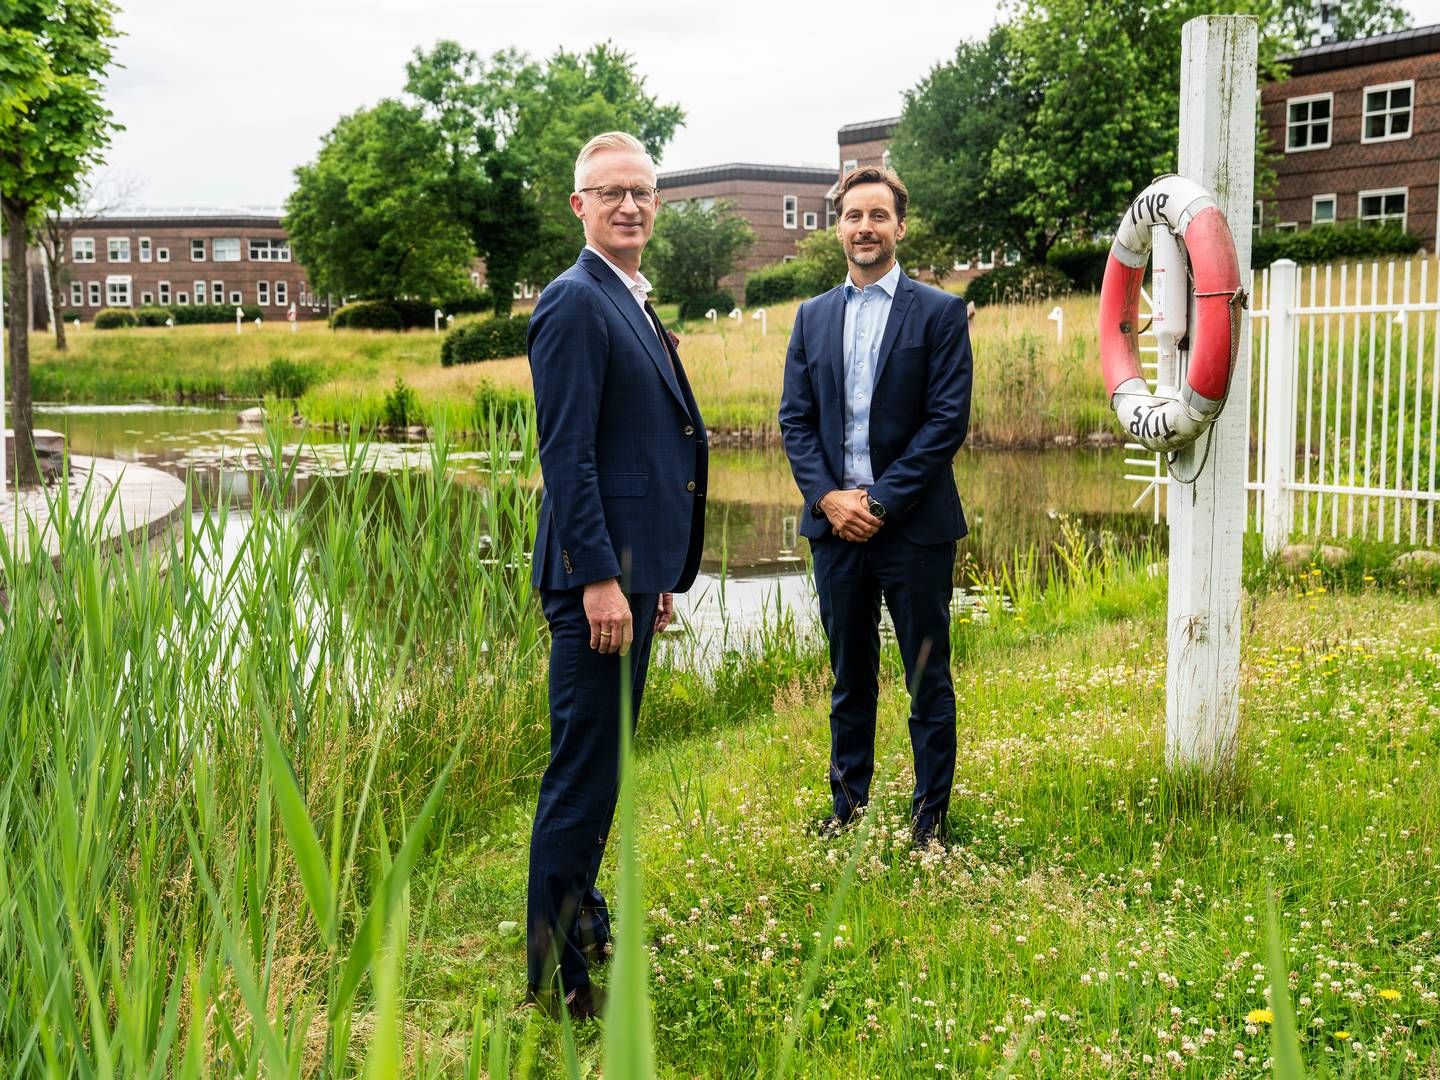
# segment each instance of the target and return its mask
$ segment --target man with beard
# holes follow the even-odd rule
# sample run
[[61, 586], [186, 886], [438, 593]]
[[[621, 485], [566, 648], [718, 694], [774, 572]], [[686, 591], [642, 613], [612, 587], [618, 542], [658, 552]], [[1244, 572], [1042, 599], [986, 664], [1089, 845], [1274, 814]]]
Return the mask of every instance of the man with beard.
[[891, 613], [911, 695], [910, 730], [915, 776], [912, 810], [913, 841], [918, 848], [944, 839], [956, 757], [956, 708], [949, 662], [950, 605], [956, 545], [967, 529], [951, 466], [968, 428], [972, 366], [965, 301], [908, 278], [895, 260], [896, 244], [905, 236], [906, 187], [889, 169], [860, 168], [843, 177], [835, 197], [838, 233], [850, 267], [846, 282], [800, 306], [789, 343], [779, 421], [793, 474], [806, 503], [801, 530], [811, 543], [815, 581], [834, 679], [831, 712], [831, 813], [819, 826], [828, 835], [848, 825], [868, 801], [873, 772], [880, 647], [879, 620], [882, 597]]

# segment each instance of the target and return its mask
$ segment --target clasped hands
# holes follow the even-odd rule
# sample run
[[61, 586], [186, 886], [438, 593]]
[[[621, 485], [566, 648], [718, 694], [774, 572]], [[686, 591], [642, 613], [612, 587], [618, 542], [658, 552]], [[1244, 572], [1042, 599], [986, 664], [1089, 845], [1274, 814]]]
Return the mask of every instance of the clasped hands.
[[818, 505], [828, 520], [834, 534], [845, 540], [853, 542], [864, 542], [873, 537], [883, 525], [883, 521], [868, 511], [869, 495], [864, 489], [833, 490], [820, 499]]
[[[585, 585], [583, 595], [583, 606], [591, 630], [590, 647], [602, 654], [627, 654], [634, 639], [634, 625], [629, 603], [622, 591], [616, 578]], [[660, 593], [654, 623], [654, 631], [661, 634], [670, 624], [673, 617], [673, 593]]]

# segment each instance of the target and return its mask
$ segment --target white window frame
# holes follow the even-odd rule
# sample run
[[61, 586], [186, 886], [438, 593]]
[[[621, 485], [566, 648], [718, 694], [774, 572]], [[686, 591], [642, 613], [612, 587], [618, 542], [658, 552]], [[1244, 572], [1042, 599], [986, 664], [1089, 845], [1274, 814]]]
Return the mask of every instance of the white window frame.
[[804, 230], [812, 231], [818, 229], [818, 214], [814, 211], [806, 211], [803, 215], [802, 221]]
[[1398, 194], [1404, 196], [1405, 204], [1399, 219], [1400, 228], [1405, 229], [1407, 225], [1409, 204], [1408, 199], [1408, 187], [1395, 187], [1391, 188], [1360, 191], [1357, 195], [1356, 211], [1356, 221], [1362, 225], [1368, 222], [1382, 225], [1394, 220], [1383, 215], [1375, 218], [1364, 218], [1363, 213], [1363, 202], [1368, 197], [1381, 197]]
[[[242, 252], [240, 238], [236, 237], [216, 237], [211, 240], [210, 250], [211, 254], [211, 261], [218, 262], [241, 262]], [[233, 245], [233, 257], [228, 253], [232, 250], [231, 245]], [[222, 255], [222, 243], [224, 246], [225, 255]]]
[[[1388, 83], [1371, 85], [1363, 88], [1362, 94], [1361, 143], [1366, 144], [1400, 141], [1412, 138], [1415, 116], [1415, 83], [1412, 79]], [[1403, 111], [1388, 107], [1388, 95], [1390, 91], [1407, 87], [1410, 91], [1410, 104], [1404, 111], [1409, 114], [1406, 132], [1372, 137], [1367, 136], [1368, 121], [1372, 115], [1383, 115], [1387, 117], [1386, 127], [1389, 127], [1389, 117]], [[1368, 100], [1370, 93], [1386, 91], [1387, 108], [1374, 113], [1368, 111]]]
[[203, 280], [197, 280], [193, 282], [192, 291], [194, 297], [194, 301], [197, 305], [206, 303], [207, 289], [207, 283]]
[[882, 168], [888, 170], [891, 168], [891, 153], [888, 147], [882, 152], [881, 163]]
[[243, 306], [243, 290], [232, 290], [229, 295], [230, 296], [229, 303], [236, 306]]
[[78, 281], [72, 281], [70, 287], [70, 295], [71, 307], [76, 308], [84, 307], [85, 291], [83, 283]]
[[281, 306], [285, 306], [289, 304], [288, 286], [287, 282], [282, 280], [278, 280], [273, 283], [274, 304]]
[[270, 302], [270, 295], [269, 284], [266, 280], [261, 280], [256, 282], [257, 305], [264, 306], [269, 306]]
[[152, 260], [152, 242], [150, 237], [143, 236], [138, 238], [138, 255], [140, 263], [150, 263]]
[[[1335, 224], [1338, 220], [1338, 197], [1336, 193], [1312, 196], [1312, 216], [1311, 223], [1312, 227], [1319, 225], [1326, 225]], [[1316, 211], [1319, 205], [1327, 201], [1331, 203], [1332, 215], [1330, 219], [1323, 221], [1316, 218]]]
[[186, 292], [177, 292], [175, 295], [175, 302], [177, 306], [188, 306], [190, 302], [189, 294]]
[[782, 256], [782, 263], [789, 263], [797, 261], [798, 258], [799, 257], [793, 254]]
[[91, 281], [87, 283], [88, 307], [102, 307], [103, 296], [101, 283], [97, 281]]
[[171, 303], [171, 283], [168, 281], [160, 281], [157, 286], [160, 305], [165, 305]]
[[209, 294], [211, 298], [210, 303], [215, 304], [223, 304], [225, 294], [223, 281], [212, 280]]
[[977, 255], [976, 268], [983, 271], [993, 269], [995, 265], [994, 256], [994, 251], [993, 250]]
[[[1300, 153], [1331, 148], [1333, 140], [1335, 115], [1334, 110], [1334, 92], [1327, 92], [1319, 94], [1308, 95], [1287, 99], [1285, 103], [1285, 153]], [[1300, 104], [1307, 104], [1323, 100], [1329, 103], [1329, 115], [1326, 121], [1327, 131], [1326, 140], [1323, 144], [1313, 143], [1299, 147], [1292, 147], [1290, 134], [1293, 127], [1303, 126], [1308, 129], [1316, 122], [1307, 118], [1302, 124], [1292, 123], [1290, 116], [1291, 107]]]
[[841, 168], [842, 178], [850, 172], [855, 170], [858, 166], [858, 159], [848, 159], [841, 162]]
[[1298, 222], [1293, 221], [1287, 222], [1277, 222], [1274, 227], [1274, 231], [1281, 232], [1294, 232], [1298, 231]]
[[248, 238], [248, 256], [251, 261], [290, 262], [291, 258], [290, 246], [287, 239], [263, 238]]
[[826, 202], [826, 222], [825, 227], [827, 230], [834, 227], [837, 217], [834, 199], [827, 197]]
[[72, 237], [71, 252], [71, 262], [79, 264], [92, 264], [96, 262], [95, 241], [94, 237]]
[[971, 260], [968, 256], [964, 258], [956, 258], [953, 263], [953, 270], [956, 272], [965, 272], [971, 269]]
[[170, 255], [168, 247], [161, 247], [156, 249], [156, 261], [162, 263], [168, 263], [170, 260]]
[[190, 261], [195, 262], [202, 262], [206, 261], [206, 241], [203, 239], [192, 239], [189, 241], [190, 247]]
[[111, 263], [129, 263], [131, 259], [130, 237], [107, 237], [107, 261]]
[[105, 291], [106, 307], [132, 307], [132, 278], [127, 275], [106, 276], [105, 283]]
[[152, 305], [154, 301], [153, 293], [147, 291], [141, 293], [141, 306], [147, 306]]
[[1264, 219], [1264, 205], [1262, 200], [1256, 200], [1254, 204], [1252, 216], [1252, 235], [1260, 233], [1262, 231]]
[[783, 195], [782, 200], [782, 223], [784, 228], [792, 230], [798, 228], [798, 195]]

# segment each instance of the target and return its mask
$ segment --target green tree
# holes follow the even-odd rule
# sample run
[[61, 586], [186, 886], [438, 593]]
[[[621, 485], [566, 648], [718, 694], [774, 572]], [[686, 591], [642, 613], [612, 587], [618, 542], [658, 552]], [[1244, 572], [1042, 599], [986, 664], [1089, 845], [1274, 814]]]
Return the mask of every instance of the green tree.
[[26, 251], [31, 232], [46, 209], [73, 200], [87, 171], [97, 164], [117, 127], [102, 100], [103, 80], [113, 56], [115, 7], [106, 0], [0, 0], [0, 194], [7, 247], [10, 387], [15, 443], [15, 467], [20, 484], [38, 483], [34, 451], [28, 340], [29, 281], [26, 269]]
[[[1323, 5], [1331, 9], [1331, 22], [1335, 40], [1348, 41], [1402, 29], [1410, 24], [1410, 16], [1401, 6], [1388, 0], [1348, 0], [1343, 3], [1331, 3]], [[1265, 32], [1286, 52], [1311, 46], [1320, 29], [1322, 4], [1313, 0], [1279, 0], [1264, 19]]]
[[704, 313], [719, 292], [721, 279], [734, 272], [737, 261], [753, 246], [753, 234], [746, 219], [729, 212], [728, 204], [721, 202], [708, 207], [697, 200], [663, 206], [657, 217], [654, 236], [645, 253], [645, 267], [653, 272], [660, 294], [665, 300], [679, 302], [682, 319]]
[[932, 226], [928, 220], [915, 213], [907, 213], [906, 236], [899, 244], [898, 256], [907, 270], [927, 274], [939, 285], [952, 270], [958, 253], [952, 239]]
[[806, 276], [816, 284], [826, 283], [822, 287], [827, 289], [844, 281], [849, 269], [848, 263], [835, 228], [816, 231], [798, 243], [796, 249], [797, 261], [807, 266]]
[[286, 222], [299, 260], [305, 264], [317, 289], [343, 296], [440, 298], [457, 295], [466, 288], [474, 249], [464, 227], [455, 221], [446, 197], [447, 158], [438, 129], [425, 121], [420, 110], [393, 100], [383, 100], [374, 107], [342, 118], [325, 138], [315, 162], [296, 168], [296, 186], [287, 204]]

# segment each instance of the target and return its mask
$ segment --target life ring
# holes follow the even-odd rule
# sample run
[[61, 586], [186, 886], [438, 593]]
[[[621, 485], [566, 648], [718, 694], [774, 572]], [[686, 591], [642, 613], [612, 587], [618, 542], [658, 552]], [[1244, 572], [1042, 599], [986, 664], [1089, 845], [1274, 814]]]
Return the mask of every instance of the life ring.
[[[1100, 347], [1103, 371], [1113, 410], [1132, 438], [1152, 451], [1173, 453], [1194, 442], [1221, 415], [1240, 345], [1240, 309], [1248, 302], [1240, 281], [1238, 260], [1231, 231], [1214, 197], [1199, 184], [1174, 174], [1155, 179], [1134, 201], [1121, 219], [1107, 262], [1100, 298]], [[1141, 289], [1152, 246], [1152, 226], [1165, 225], [1178, 241], [1182, 264], [1187, 264], [1195, 315], [1187, 328], [1184, 311], [1170, 314], [1183, 328], [1176, 347], [1184, 350], [1188, 341], [1189, 364], [1178, 386], [1158, 386], [1153, 394], [1141, 372], [1137, 327]]]

